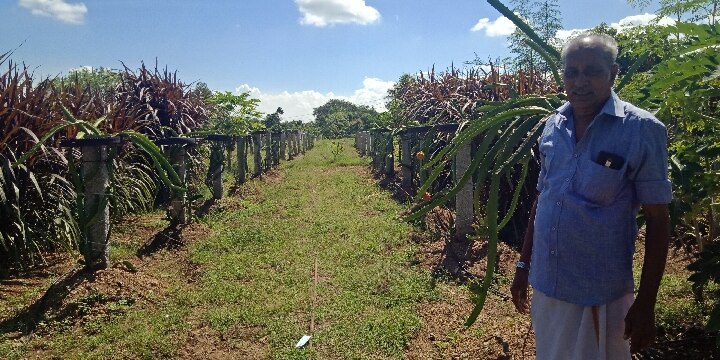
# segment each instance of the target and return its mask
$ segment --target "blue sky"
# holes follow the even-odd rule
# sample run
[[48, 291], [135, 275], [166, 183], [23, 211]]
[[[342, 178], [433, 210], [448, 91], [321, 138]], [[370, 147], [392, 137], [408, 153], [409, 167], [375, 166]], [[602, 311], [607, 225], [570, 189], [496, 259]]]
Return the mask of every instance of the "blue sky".
[[[121, 61], [132, 69], [139, 68], [141, 60], [153, 68], [156, 60], [159, 66], [175, 70], [184, 82], [203, 81], [213, 90], [232, 91], [249, 91], [262, 101], [261, 111], [271, 112], [280, 105], [285, 109], [285, 120], [311, 120], [312, 109], [335, 97], [382, 108], [385, 91], [404, 73], [414, 73], [434, 66], [439, 70], [474, 59], [476, 54], [485, 59], [508, 56], [506, 33], [512, 29], [496, 10], [481, 0], [203, 0], [1, 0], [0, 5], [0, 53], [17, 48], [12, 59], [26, 64], [40, 76], [61, 74], [81, 66], [121, 68]], [[629, 6], [625, 0], [586, 1], [559, 0], [564, 29], [585, 29], [601, 23], [647, 22], [651, 15], [637, 16], [653, 10], [656, 6], [641, 10]]]

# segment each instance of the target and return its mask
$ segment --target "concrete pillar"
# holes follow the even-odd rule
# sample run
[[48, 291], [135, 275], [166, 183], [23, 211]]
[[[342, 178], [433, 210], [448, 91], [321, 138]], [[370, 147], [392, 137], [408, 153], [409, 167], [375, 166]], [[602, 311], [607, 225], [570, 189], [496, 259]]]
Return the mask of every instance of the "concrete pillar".
[[266, 172], [270, 170], [272, 166], [273, 161], [272, 158], [273, 158], [272, 153], [272, 134], [270, 130], [269, 130], [263, 134], [265, 147], [265, 170]]
[[226, 144], [220, 141], [212, 141], [211, 147], [210, 173], [210, 183], [213, 199], [221, 199], [224, 193], [223, 184], [223, 175], [225, 163], [225, 158], [224, 160]]
[[226, 148], [227, 152], [226, 154], [227, 162], [227, 167], [228, 169], [232, 169], [232, 158], [233, 158], [232, 154], [233, 146], [234, 144], [230, 141], [229, 140], [226, 144]]
[[[467, 182], [455, 196], [456, 219], [455, 220], [455, 236], [461, 239], [466, 239], [467, 235], [472, 232], [472, 226], [474, 219], [474, 212], [473, 203], [474, 191], [472, 180]], [[454, 160], [455, 166], [456, 182], [465, 175], [469, 168], [472, 160], [471, 155], [471, 142], [462, 147], [456, 155]]]
[[253, 148], [254, 162], [253, 177], [257, 177], [261, 175], [262, 171], [262, 167], [261, 144], [261, 133], [252, 133]]
[[304, 154], [306, 150], [305, 141], [305, 133], [302, 131], [300, 131], [299, 134], [299, 143], [300, 153]]
[[371, 155], [372, 141], [371, 133], [368, 131], [366, 131], [364, 135], [365, 140], [364, 141], [365, 149], [365, 153], [368, 157], [369, 156]]
[[402, 188], [406, 191], [410, 190], [412, 188], [413, 174], [412, 168], [414, 155], [412, 153], [412, 135], [407, 133], [403, 133], [400, 137], [400, 173], [402, 177], [401, 184]]
[[235, 139], [236, 145], [237, 168], [236, 175], [236, 181], [239, 185], [245, 183], [246, 179], [247, 158], [246, 145], [246, 136], [239, 136]]
[[279, 154], [279, 158], [283, 161], [287, 159], [286, 154], [286, 146], [287, 138], [286, 131], [282, 131], [280, 134], [280, 141]]
[[300, 142], [299, 144], [300, 136], [300, 132], [299, 130], [295, 130], [293, 134], [293, 152], [295, 156], [299, 155], [300, 153]]
[[384, 172], [384, 164], [386, 149], [386, 141], [384, 133], [376, 130], [371, 132], [372, 142], [373, 143], [372, 150], [372, 165], [373, 169], [376, 173], [380, 174]]
[[275, 167], [279, 166], [280, 160], [280, 149], [279, 151], [280, 143], [280, 138], [281, 136], [279, 132], [274, 132], [276, 133], [272, 133], [271, 137], [272, 141], [271, 140], [272, 148], [272, 166]]
[[82, 156], [81, 175], [84, 187], [84, 215], [80, 220], [87, 223], [81, 225], [85, 241], [80, 246], [84, 248], [83, 253], [86, 267], [92, 270], [106, 269], [109, 265], [109, 254], [110, 250], [109, 237], [110, 222], [109, 218], [110, 210], [108, 194], [109, 180], [108, 153], [108, 146], [102, 145], [89, 145], [81, 147]]
[[289, 131], [287, 135], [288, 143], [288, 160], [292, 160], [295, 156], [294, 149], [294, 131]]
[[[185, 224], [188, 222], [186, 192], [173, 191], [171, 193], [171, 201], [168, 211], [170, 219], [171, 225]], [[169, 154], [168, 158], [169, 158], [182, 183], [186, 185], [186, 178], [187, 166], [186, 162], [187, 156], [187, 146], [178, 144], [180, 145], [170, 145], [166, 146], [166, 150]]]
[[386, 145], [384, 157], [384, 174], [389, 177], [393, 177], [395, 173], [394, 154], [394, 144], [393, 137], [391, 131], [384, 134], [386, 141]]

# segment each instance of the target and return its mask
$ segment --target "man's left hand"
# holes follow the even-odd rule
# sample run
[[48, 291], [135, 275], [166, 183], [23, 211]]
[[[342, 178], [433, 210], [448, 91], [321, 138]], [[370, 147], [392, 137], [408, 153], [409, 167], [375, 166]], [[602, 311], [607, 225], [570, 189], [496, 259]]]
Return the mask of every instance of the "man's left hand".
[[647, 348], [651, 345], [654, 340], [656, 334], [655, 315], [654, 304], [646, 304], [636, 300], [630, 308], [625, 318], [625, 326], [624, 339], [630, 339], [631, 347], [631, 352], [635, 353]]

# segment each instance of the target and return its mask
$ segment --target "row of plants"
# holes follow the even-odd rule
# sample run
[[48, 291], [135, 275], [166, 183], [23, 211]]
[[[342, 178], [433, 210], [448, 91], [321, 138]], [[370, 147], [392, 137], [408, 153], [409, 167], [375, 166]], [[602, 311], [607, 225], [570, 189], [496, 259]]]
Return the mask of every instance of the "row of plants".
[[[521, 71], [499, 73], [497, 65], [484, 72], [479, 68], [463, 71], [453, 69], [437, 75], [433, 71], [416, 77], [404, 76], [390, 92], [388, 108], [394, 119], [392, 127], [398, 131], [409, 126], [455, 122], [460, 125], [457, 133], [433, 138], [431, 142], [444, 144], [432, 148], [422, 166], [428, 176], [416, 198], [417, 203], [411, 210], [408, 220], [418, 219], [438, 205], [447, 204], [465, 183], [473, 180], [477, 186], [474, 200], [480, 235], [488, 238], [488, 266], [483, 282], [477, 289], [476, 306], [466, 323], [470, 326], [480, 313], [492, 282], [501, 231], [517, 211], [527, 214], [530, 193], [522, 191], [526, 183], [535, 184], [537, 177], [537, 157], [535, 145], [546, 121], [564, 101], [560, 79], [561, 61], [559, 51], [499, 0], [487, 0], [492, 6], [518, 26], [528, 47], [537, 53], [547, 65], [544, 72], [528, 73]], [[694, 274], [689, 278], [700, 297], [709, 282], [720, 283], [720, 260], [717, 206], [720, 196], [720, 141], [718, 137], [720, 85], [720, 60], [716, 50], [720, 40], [720, 25], [678, 21], [674, 26], [653, 26], [620, 32], [603, 24], [592, 30], [614, 36], [618, 39], [623, 73], [614, 90], [622, 97], [653, 112], [668, 127], [670, 147], [670, 174], [674, 187], [674, 199], [671, 205], [674, 244], [699, 255], [689, 268]], [[447, 174], [451, 161], [461, 148], [472, 141], [476, 143], [470, 172], [447, 187], [429, 196], [422, 191]], [[711, 300], [714, 304], [707, 326], [710, 331], [720, 330], [720, 294], [713, 294]]]
[[190, 152], [190, 168], [187, 186], [181, 181], [161, 150], [151, 141], [171, 137], [190, 137], [213, 133], [241, 135], [268, 127], [257, 109], [258, 102], [245, 94], [237, 95], [210, 91], [204, 83], [188, 84], [178, 79], [177, 72], [147, 68], [143, 63], [138, 70], [132, 70], [123, 64], [123, 70], [96, 69], [78, 69], [63, 77], [36, 80], [26, 66], [13, 63], [10, 52], [0, 55], [0, 65], [7, 68], [0, 76], [0, 211], [6, 220], [0, 224], [0, 277], [45, 263], [45, 254], [61, 251], [86, 251], [87, 228], [98, 216], [92, 211], [85, 213], [83, 191], [84, 183], [79, 171], [82, 160], [78, 147], [63, 147], [63, 141], [69, 139], [122, 138], [121, 145], [110, 147], [109, 156], [110, 189], [102, 200], [110, 204], [115, 220], [128, 214], [146, 211], [154, 207], [167, 205], [171, 191], [187, 192], [190, 199], [203, 196], [205, 178], [210, 176], [206, 160], [210, 154], [209, 146], [197, 147]]

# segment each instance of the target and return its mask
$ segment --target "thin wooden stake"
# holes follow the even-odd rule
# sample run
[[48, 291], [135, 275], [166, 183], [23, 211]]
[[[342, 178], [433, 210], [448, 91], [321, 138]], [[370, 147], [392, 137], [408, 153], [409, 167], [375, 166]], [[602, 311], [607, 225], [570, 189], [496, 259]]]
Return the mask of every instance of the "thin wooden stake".
[[312, 296], [311, 322], [310, 323], [310, 334], [314, 333], [315, 312], [316, 306], [317, 293], [318, 273], [318, 264], [317, 257], [315, 257], [314, 266], [314, 278]]

